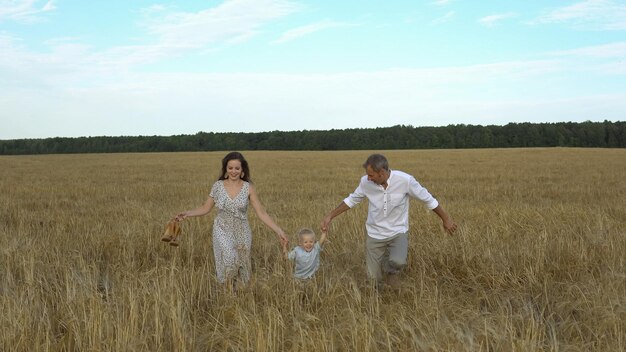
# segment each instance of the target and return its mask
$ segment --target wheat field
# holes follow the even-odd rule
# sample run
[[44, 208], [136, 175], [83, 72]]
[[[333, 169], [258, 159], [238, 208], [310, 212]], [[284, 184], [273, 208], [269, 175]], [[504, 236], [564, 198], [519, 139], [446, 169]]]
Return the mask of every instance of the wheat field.
[[[253, 238], [252, 262], [254, 281], [247, 290], [229, 294], [216, 282], [210, 233], [214, 214], [184, 221], [181, 244], [177, 249], [160, 241], [164, 225], [175, 213], [201, 205], [220, 172], [220, 161], [226, 152], [197, 153], [0, 156], [0, 351], [625, 351], [626, 339], [626, 149], [524, 149], [384, 151], [392, 168], [410, 172], [436, 197], [460, 226], [455, 235], [444, 234], [438, 217], [415, 200], [411, 201], [411, 225], [408, 263], [400, 290], [374, 290], [365, 277], [364, 224], [368, 205], [362, 204], [335, 219], [322, 255], [322, 265], [313, 284], [301, 287], [291, 279], [291, 266], [282, 259], [278, 239], [249, 209]], [[360, 166], [372, 151], [310, 152], [243, 152], [251, 165], [251, 175], [265, 208], [295, 243], [295, 231], [303, 226], [318, 229], [322, 217], [354, 189], [364, 171]]]

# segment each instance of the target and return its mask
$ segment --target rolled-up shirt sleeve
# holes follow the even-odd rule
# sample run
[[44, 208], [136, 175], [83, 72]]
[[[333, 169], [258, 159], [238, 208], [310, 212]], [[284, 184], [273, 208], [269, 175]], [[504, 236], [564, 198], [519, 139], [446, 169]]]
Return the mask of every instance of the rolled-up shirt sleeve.
[[409, 182], [409, 195], [423, 202], [427, 208], [431, 210], [435, 208], [439, 205], [438, 201], [429, 193], [427, 189], [420, 185], [420, 184], [414, 177], [410, 177]]
[[361, 182], [354, 192], [344, 199], [344, 203], [349, 207], [352, 208], [358, 204], [366, 197], [362, 189], [362, 185], [363, 183], [361, 180]]

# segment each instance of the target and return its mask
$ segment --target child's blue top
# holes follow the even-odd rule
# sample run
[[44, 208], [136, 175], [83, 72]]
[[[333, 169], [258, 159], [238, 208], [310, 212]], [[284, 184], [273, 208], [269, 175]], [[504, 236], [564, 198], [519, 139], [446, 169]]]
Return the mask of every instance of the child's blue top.
[[319, 267], [320, 261], [320, 252], [322, 251], [322, 247], [317, 241], [310, 252], [308, 252], [299, 246], [295, 247], [290, 253], [289, 251], [288, 258], [291, 260], [295, 260], [295, 265], [294, 276], [299, 279], [308, 279], [312, 277], [315, 273]]

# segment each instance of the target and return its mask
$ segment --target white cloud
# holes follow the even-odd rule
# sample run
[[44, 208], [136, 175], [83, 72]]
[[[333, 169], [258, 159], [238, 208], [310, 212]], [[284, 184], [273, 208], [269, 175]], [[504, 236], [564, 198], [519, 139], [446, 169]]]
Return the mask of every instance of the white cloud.
[[497, 14], [483, 17], [478, 20], [479, 23], [483, 25], [488, 27], [492, 27], [496, 25], [496, 23], [505, 19], [514, 17], [517, 15], [514, 13], [505, 13], [501, 14]]
[[601, 45], [584, 47], [568, 50], [556, 51], [547, 54], [553, 56], [562, 57], [562, 60], [566, 60], [575, 64], [579, 67], [576, 69], [580, 72], [593, 72], [612, 77], [626, 74], [626, 42], [617, 42]]
[[612, 76], [619, 75], [626, 75], [626, 61], [622, 60], [623, 61], [615, 62], [611, 62], [601, 66], [598, 70], [598, 71]]
[[195, 13], [183, 12], [170, 13], [163, 16], [150, 18], [145, 24], [148, 31], [157, 36], [160, 44], [165, 47], [169, 46], [179, 48], [198, 48], [218, 42], [227, 42], [231, 40], [241, 40], [241, 38], [251, 38], [262, 26], [270, 21], [289, 15], [298, 9], [297, 5], [285, 0], [228, 0], [216, 7], [203, 10]]
[[43, 12], [51, 11], [56, 9], [56, 5], [54, 4], [54, 0], [51, 0], [47, 2], [42, 9]]
[[537, 123], [570, 121], [574, 122], [612, 120], [621, 122], [624, 109], [626, 109], [626, 94], [622, 93], [615, 94], [586, 94], [560, 98], [546, 97], [537, 99], [533, 98], [529, 99], [522, 95], [511, 99], [493, 100], [487, 100], [474, 102], [468, 100], [455, 102], [456, 111], [462, 111], [464, 116], [480, 116], [476, 118], [465, 118], [447, 110], [435, 111], [432, 116], [444, 121], [436, 125], [467, 123], [465, 124], [493, 124], [500, 125], [511, 122], [528, 122]]
[[533, 23], [566, 23], [580, 29], [599, 30], [626, 30], [626, 4], [610, 0], [586, 0], [572, 5], [555, 9], [537, 18]]
[[437, 0], [432, 2], [433, 5], [442, 6], [444, 6], [450, 4], [451, 1], [449, 0]]
[[[443, 123], [435, 119], [444, 119], [445, 123], [460, 123], [454, 106], [499, 100], [493, 95], [510, 81], [538, 81], [536, 77], [561, 68], [557, 62], [537, 61], [429, 69], [406, 69], [330, 74], [161, 74], [137, 74], [118, 72], [112, 80], [104, 74], [67, 72], [73, 79], [59, 75], [47, 82], [47, 87], [30, 88], [24, 82], [3, 96], [0, 124], [15, 127], [0, 130], [0, 139], [54, 136], [145, 134], [163, 134], [194, 133], [200, 130], [211, 131], [253, 131], [363, 127], [375, 127], [384, 124], [410, 123], [415, 125]], [[82, 78], [99, 83], [84, 86], [77, 84]], [[467, 122], [479, 123], [474, 115], [467, 115]], [[14, 116], [20, 116], [24, 119], [15, 123]], [[397, 120], [415, 118], [411, 121]]]
[[274, 44], [280, 44], [297, 39], [304, 36], [327, 29], [341, 27], [354, 26], [354, 24], [347, 23], [341, 22], [329, 21], [327, 20], [291, 29], [282, 34], [279, 38], [272, 42]]
[[564, 56], [578, 56], [582, 57], [605, 58], [614, 58], [624, 60], [626, 61], [626, 42], [617, 42], [601, 45], [584, 47], [570, 50], [558, 51], [550, 53], [551, 55]]
[[140, 10], [140, 13], [147, 16], [162, 12], [167, 10], [169, 8], [165, 5], [161, 4], [155, 4], [148, 7], [144, 8]]
[[[144, 12], [148, 19], [143, 25], [155, 37], [152, 45], [121, 46], [98, 50], [73, 38], [58, 38], [46, 42], [49, 49], [43, 52], [30, 52], [17, 36], [0, 32], [0, 121], [0, 139], [56, 136], [154, 134], [168, 135], [204, 131], [254, 131], [364, 127], [398, 124], [443, 125], [450, 123], [496, 123], [534, 118], [550, 121], [585, 119], [601, 114], [612, 120], [626, 109], [626, 96], [618, 91], [615, 95], [588, 95], [586, 83], [601, 85], [597, 73], [626, 74], [626, 41], [543, 54], [546, 60], [502, 62], [489, 64], [428, 69], [402, 69], [330, 74], [172, 74], [132, 73], [135, 66], [195, 50], [210, 51], [225, 45], [246, 41], [262, 32], [266, 24], [297, 11], [296, 5], [283, 1], [259, 0], [235, 0], [198, 12], [172, 12], [172, 8], [153, 6]], [[276, 42], [285, 42], [326, 29], [354, 24], [324, 21], [286, 31]], [[456, 15], [451, 10], [441, 20], [450, 20]], [[589, 80], [576, 80], [583, 71]], [[492, 24], [505, 17], [484, 20]]]
[[[455, 123], [498, 124], [515, 121], [581, 121], [596, 118], [616, 119], [626, 108], [626, 94], [564, 94], [560, 97], [545, 94], [544, 72], [559, 69], [557, 62], [514, 62], [491, 65], [431, 69], [298, 75], [272, 74], [133, 74], [118, 77], [117, 83], [85, 88], [57, 89], [52, 93], [40, 90], [12, 90], [0, 98], [0, 103], [3, 107], [0, 121], [4, 127], [0, 132], [0, 139], [59, 136], [110, 135], [156, 135], [191, 134], [201, 131], [229, 132], [374, 127], [398, 124], [427, 125], [443, 125]], [[527, 79], [524, 85], [510, 84], [511, 80]]]
[[454, 18], [455, 14], [455, 12], [453, 11], [449, 11], [444, 15], [431, 21], [431, 24], [437, 25], [439, 24], [446, 23], [450, 21]]
[[[228, 0], [215, 7], [195, 12], [173, 12], [169, 7], [154, 5], [141, 11], [147, 19], [143, 23], [144, 28], [156, 37], [153, 44], [117, 46], [102, 50], [84, 44], [75, 38], [60, 38], [49, 40], [45, 43], [50, 50], [40, 53], [29, 51], [20, 46], [21, 42], [17, 37], [0, 33], [0, 77], [7, 75], [16, 76], [15, 72], [21, 72], [25, 85], [37, 82], [44, 85], [57, 79], [66, 82], [73, 80], [81, 86], [95, 84], [98, 80], [83, 78], [90, 74], [105, 80], [119, 72], [124, 72], [137, 65], [156, 62], [164, 58], [183, 55], [191, 51], [210, 52], [220, 45], [231, 45], [247, 41], [262, 30], [263, 25], [296, 11], [298, 6], [283, 0]], [[20, 5], [20, 11], [12, 10], [11, 13], [25, 13], [29, 9], [33, 9], [34, 1], [23, 1], [19, 3], [11, 1], [14, 6]], [[9, 2], [5, 1], [0, 8], [9, 13]], [[47, 8], [53, 7], [53, 3], [49, 0]]]
[[33, 22], [39, 20], [38, 15], [55, 10], [56, 8], [54, 0], [47, 1], [43, 6], [39, 5], [40, 1], [36, 0], [0, 0], [0, 23], [4, 20], [11, 20], [21, 22]]

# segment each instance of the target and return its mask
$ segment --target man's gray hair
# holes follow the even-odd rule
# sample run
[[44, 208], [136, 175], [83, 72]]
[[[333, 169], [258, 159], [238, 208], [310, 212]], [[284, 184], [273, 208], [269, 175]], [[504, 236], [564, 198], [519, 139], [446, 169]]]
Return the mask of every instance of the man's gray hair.
[[366, 170], [369, 165], [372, 169], [372, 170], [377, 172], [383, 169], [387, 171], [389, 170], [389, 165], [387, 160], [386, 157], [380, 154], [371, 154], [367, 159], [363, 165], [363, 169], [364, 167]]

